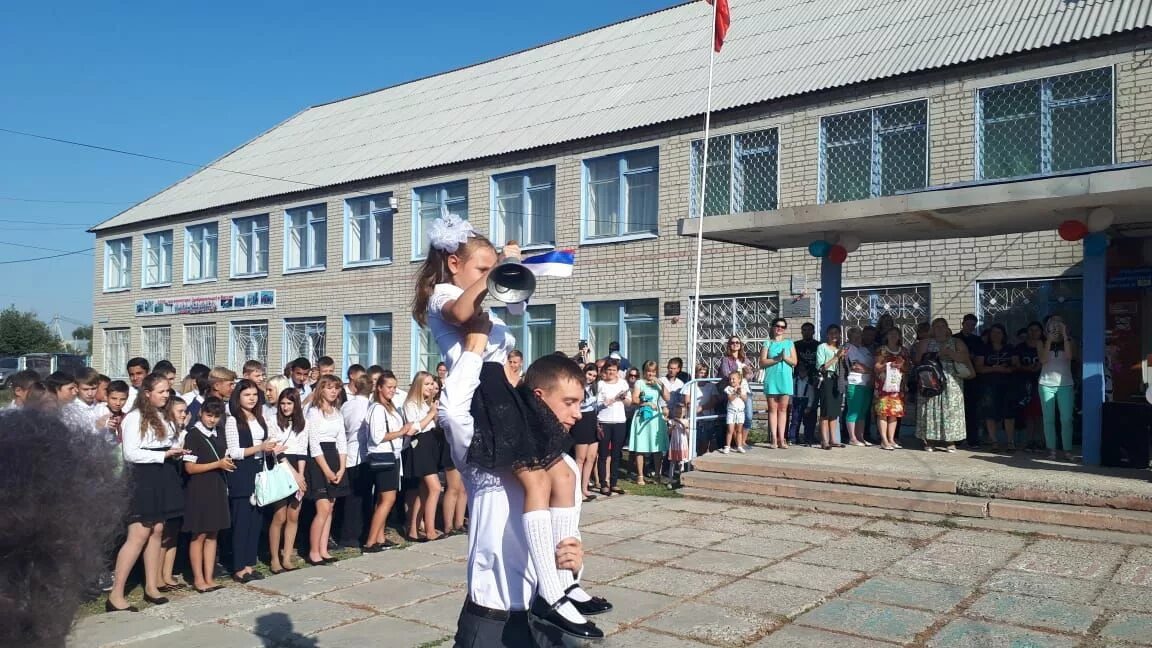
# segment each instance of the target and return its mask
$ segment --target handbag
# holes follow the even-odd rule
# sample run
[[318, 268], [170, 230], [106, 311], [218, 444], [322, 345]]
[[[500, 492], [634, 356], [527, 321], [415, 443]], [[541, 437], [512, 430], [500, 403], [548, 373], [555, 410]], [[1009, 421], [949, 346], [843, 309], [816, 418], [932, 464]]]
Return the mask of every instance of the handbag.
[[256, 476], [254, 493], [251, 498], [257, 506], [265, 506], [286, 498], [294, 494], [299, 490], [299, 486], [291, 470], [287, 465], [277, 462], [273, 469], [268, 469], [266, 460], [261, 460], [264, 469]]
[[[375, 473], [385, 472], [395, 470], [397, 466], [397, 459], [394, 450], [394, 440], [388, 441], [393, 452], [378, 452], [368, 453], [364, 459], [369, 468], [370, 472]], [[385, 423], [386, 435], [390, 433], [390, 427], [388, 421], [387, 412], [385, 415]], [[371, 414], [371, 408], [366, 416], [366, 420], [370, 420]]]

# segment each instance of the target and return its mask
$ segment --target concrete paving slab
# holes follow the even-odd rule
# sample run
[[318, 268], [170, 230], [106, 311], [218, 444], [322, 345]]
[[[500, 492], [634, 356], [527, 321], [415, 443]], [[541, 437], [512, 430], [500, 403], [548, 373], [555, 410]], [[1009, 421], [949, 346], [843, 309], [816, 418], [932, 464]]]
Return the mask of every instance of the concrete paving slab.
[[971, 594], [973, 590], [969, 587], [926, 581], [908, 579], [885, 575], [872, 578], [844, 593], [844, 597], [859, 600], [890, 604], [942, 613], [948, 612]]
[[1047, 598], [1079, 603], [1091, 602], [1097, 597], [1103, 586], [1102, 582], [1080, 579], [1074, 579], [1015, 570], [1003, 570], [994, 574], [982, 587], [989, 590]]
[[679, 603], [676, 597], [607, 585], [596, 588], [595, 594], [604, 597], [613, 603], [614, 609], [608, 613], [594, 617], [593, 622], [607, 634], [611, 634], [620, 630], [622, 626], [632, 625], [667, 609]]
[[655, 633], [644, 629], [632, 629], [607, 637], [604, 642], [598, 645], [604, 648], [708, 648], [708, 645], [699, 642], [678, 637]]
[[785, 560], [748, 575], [749, 578], [769, 581], [831, 593], [849, 584], [863, 576], [861, 572], [809, 564], [793, 560]]
[[1114, 582], [1127, 585], [1146, 587], [1152, 587], [1152, 565], [1145, 565], [1134, 563], [1126, 563], [1121, 565], [1112, 579]]
[[843, 530], [850, 530], [855, 529], [869, 522], [869, 518], [830, 514], [826, 513], [806, 513], [792, 518], [789, 523], [802, 526], [820, 527]]
[[315, 648], [349, 648], [375, 646], [388, 646], [388, 648], [413, 648], [445, 639], [448, 633], [441, 629], [388, 616], [378, 616], [319, 633], [315, 638]]
[[700, 515], [712, 515], [725, 514], [734, 506], [730, 504], [715, 502], [706, 502], [684, 498], [656, 498], [660, 501], [655, 502], [655, 505], [666, 510], [687, 512]]
[[316, 599], [308, 599], [279, 605], [240, 616], [229, 620], [229, 625], [265, 638], [272, 642], [288, 644], [298, 643], [300, 638], [331, 628], [372, 616], [371, 612], [360, 609]]
[[[148, 607], [141, 611], [145, 615], [174, 619], [188, 625], [208, 623], [289, 602], [288, 598], [242, 586], [231, 586], [214, 592], [203, 594], [192, 594], [172, 599], [168, 604]], [[261, 584], [272, 583], [277, 578], [266, 578]]]
[[1009, 646], [1013, 648], [1073, 648], [1081, 644], [1078, 638], [1043, 633], [1004, 625], [980, 622], [970, 619], [960, 618], [951, 622], [929, 640], [926, 645], [932, 648], [988, 648], [994, 646]]
[[725, 515], [729, 517], [762, 522], [782, 522], [787, 521], [800, 515], [795, 511], [776, 509], [764, 507], [735, 506], [726, 511]]
[[264, 640], [249, 632], [216, 624], [203, 624], [164, 635], [162, 639], [149, 639], [122, 645], [135, 648], [155, 647], [161, 640], [165, 648], [263, 648], [267, 645]]
[[924, 612], [870, 603], [841, 599], [828, 602], [796, 619], [796, 624], [823, 629], [855, 634], [865, 637], [899, 643], [906, 643], [935, 622], [935, 615]]
[[932, 538], [939, 536], [945, 532], [941, 527], [931, 525], [885, 520], [877, 520], [866, 524], [858, 528], [858, 531], [863, 532], [879, 533], [887, 536], [920, 540]]
[[997, 551], [990, 551], [986, 548], [977, 546], [951, 543], [936, 541], [908, 556], [914, 558], [922, 558], [936, 562], [963, 567], [973, 566], [986, 567], [1000, 567], [1007, 563], [1010, 557], [1009, 553]]
[[439, 628], [450, 633], [455, 633], [461, 609], [466, 597], [463, 592], [454, 592], [417, 603], [387, 611], [388, 615], [413, 621]]
[[1064, 556], [1049, 554], [1032, 553], [1026, 550], [1008, 563], [1007, 568], [1028, 572], [1048, 574], [1056, 576], [1094, 580], [1100, 580], [1107, 579], [1113, 572], [1118, 564], [1116, 559], [1099, 558], [1089, 555], [1084, 556], [1074, 559]]
[[1039, 553], [1052, 554], [1078, 558], [1089, 556], [1122, 560], [1128, 548], [1109, 544], [1077, 541], [1066, 539], [1040, 538], [1028, 546], [1029, 553]]
[[901, 559], [914, 551], [913, 547], [906, 541], [896, 538], [876, 538], [856, 536], [843, 538], [795, 556], [795, 560], [807, 563], [847, 569], [855, 569], [863, 565], [873, 569], [881, 569]]
[[283, 596], [296, 600], [313, 597], [323, 593], [366, 582], [370, 579], [367, 574], [347, 569], [340, 569], [329, 566], [300, 569], [259, 581], [258, 589], [265, 593]]
[[754, 533], [754, 537], [760, 539], [766, 539], [781, 540], [791, 542], [801, 542], [813, 544], [824, 544], [841, 537], [841, 533], [831, 530], [825, 530], [789, 523], [781, 523], [777, 524], [763, 524]]
[[609, 583], [628, 575], [642, 571], [648, 567], [647, 563], [615, 558], [597, 553], [585, 554], [582, 580], [588, 583], [596, 583], [600, 584]]
[[1115, 639], [1147, 646], [1152, 644], [1152, 615], [1129, 612], [1122, 612], [1107, 623], [1101, 631], [1101, 636], [1110, 639]]
[[725, 646], [742, 646], [759, 637], [782, 622], [779, 618], [745, 609], [719, 608], [688, 601], [643, 622], [646, 627], [680, 636]]
[[980, 583], [990, 574], [995, 571], [995, 567], [974, 566], [966, 567], [943, 563], [915, 556], [909, 556], [891, 565], [885, 572], [907, 578], [945, 583], [963, 586], [974, 586]]
[[1011, 552], [1021, 549], [1027, 544], [1028, 540], [1021, 535], [986, 531], [963, 529], [953, 529], [936, 540], [956, 544], [972, 545]]
[[375, 577], [385, 577], [450, 561], [450, 559], [438, 555], [415, 552], [404, 549], [393, 549], [382, 552], [340, 561], [334, 566], [339, 569], [349, 570], [369, 575]]
[[707, 549], [691, 553], [668, 563], [668, 567], [732, 576], [741, 576], [760, 569], [771, 563], [774, 559], [735, 553], [724, 552], [713, 549]]
[[706, 591], [731, 581], [732, 577], [713, 574], [697, 573], [690, 573], [670, 567], [655, 567], [612, 582], [614, 586], [644, 591], [665, 594], [683, 598], [696, 596]]
[[467, 581], [467, 563], [451, 561], [410, 570], [404, 574], [405, 577], [449, 586], [456, 588], [464, 588]]
[[378, 611], [383, 612], [456, 591], [454, 588], [440, 584], [428, 583], [402, 577], [392, 577], [334, 591], [327, 593], [324, 598], [330, 601], [360, 606]]
[[1132, 549], [1127, 558], [1127, 562], [1131, 562], [1146, 565], [1152, 565], [1152, 548], [1144, 547], [1138, 547], [1133, 549]]
[[661, 563], [681, 557], [693, 551], [693, 547], [655, 542], [636, 538], [632, 538], [601, 549], [598, 553], [611, 557], [648, 563]]
[[456, 560], [466, 559], [468, 550], [468, 541], [466, 535], [458, 535], [429, 542], [420, 542], [412, 543], [405, 549], [408, 551], [434, 555]]
[[704, 515], [683, 511], [656, 508], [652, 510], [632, 516], [633, 520], [662, 527], [683, 526], [690, 526], [695, 527], [701, 520], [717, 517], [713, 515]]
[[1152, 613], [1152, 588], [1112, 583], [1106, 583], [1102, 591], [1093, 603], [1100, 607], [1116, 610], [1126, 610], [1139, 612]]
[[703, 599], [720, 605], [736, 607], [793, 618], [821, 603], [827, 595], [821, 591], [769, 582], [748, 579], [740, 580], [712, 591], [704, 595]]
[[751, 520], [738, 519], [724, 516], [699, 516], [692, 522], [679, 525], [702, 530], [713, 531], [729, 534], [744, 536], [753, 536], [769, 523], [759, 522]]
[[593, 551], [599, 548], [621, 541], [623, 538], [616, 536], [581, 531], [581, 541], [585, 551]]
[[718, 550], [732, 553], [736, 553], [774, 560], [781, 560], [813, 549], [815, 545], [802, 542], [780, 540], [755, 537], [751, 537], [744, 539], [740, 539], [726, 543], [717, 548]]
[[669, 527], [656, 532], [643, 535], [641, 539], [696, 548], [704, 548], [717, 545], [735, 536], [734, 534], [707, 530], [683, 527]]
[[998, 592], [991, 592], [978, 599], [967, 609], [966, 614], [1023, 626], [1046, 628], [1064, 632], [1085, 633], [1093, 623], [1104, 612], [1101, 608], [1051, 599], [1044, 599], [1028, 596]]
[[581, 527], [581, 532], [598, 533], [626, 539], [634, 538], [661, 530], [668, 527], [660, 525], [636, 521], [629, 518], [617, 518]]
[[794, 625], [788, 625], [770, 634], [756, 643], [752, 644], [751, 648], [891, 648], [899, 644], [885, 642]]
[[100, 648], [132, 642], [150, 640], [182, 630], [185, 626], [175, 620], [128, 613], [116, 613], [94, 615], [80, 619], [73, 628], [67, 642], [68, 648]]

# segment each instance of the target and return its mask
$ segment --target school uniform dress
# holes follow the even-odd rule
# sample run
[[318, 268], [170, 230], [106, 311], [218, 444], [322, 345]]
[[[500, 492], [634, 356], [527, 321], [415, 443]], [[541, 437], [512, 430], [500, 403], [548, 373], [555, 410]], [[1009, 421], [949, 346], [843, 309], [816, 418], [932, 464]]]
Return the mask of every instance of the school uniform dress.
[[361, 537], [367, 534], [365, 520], [370, 518], [372, 507], [372, 477], [363, 460], [366, 451], [364, 442], [366, 417], [371, 402], [367, 396], [353, 395], [341, 407], [341, 413], [344, 423], [347, 450], [346, 463], [349, 488], [349, 494], [342, 500], [336, 516], [339, 543], [345, 546], [354, 546], [360, 544]]
[[244, 450], [262, 444], [267, 439], [267, 433], [260, 420], [250, 420], [247, 430], [241, 430], [235, 417], [229, 416], [225, 424], [226, 453], [233, 459], [237, 469], [227, 475], [232, 526], [232, 566], [234, 572], [257, 564], [257, 552], [262, 524], [261, 510], [250, 500], [254, 493], [256, 476], [263, 468], [262, 462], [266, 460], [264, 452], [259, 452], [249, 457], [244, 456]]
[[406, 477], [403, 458], [408, 439], [403, 437], [385, 441], [384, 437], [399, 430], [406, 424], [401, 410], [390, 410], [381, 404], [373, 403], [367, 412], [368, 430], [365, 440], [366, 454], [392, 453], [396, 459], [395, 467], [390, 470], [378, 470], [369, 473], [376, 493], [400, 491], [401, 480]]
[[[435, 425], [434, 421], [420, 429], [408, 440], [408, 447], [403, 451], [405, 477], [414, 479], [437, 474], [440, 469], [442, 449], [434, 432]], [[431, 412], [431, 406], [424, 402], [407, 401], [403, 409], [403, 420], [417, 425]]]
[[324, 499], [336, 499], [349, 494], [348, 476], [346, 472], [338, 484], [330, 484], [315, 458], [323, 456], [330, 470], [334, 473], [340, 469], [340, 455], [347, 455], [347, 440], [343, 417], [338, 409], [327, 415], [315, 407], [311, 407], [306, 411], [309, 439], [309, 458], [305, 475], [308, 486], [306, 497], [311, 500]]
[[584, 397], [580, 407], [581, 417], [571, 429], [572, 442], [576, 445], [586, 445], [598, 442], [598, 425], [597, 414], [600, 408], [596, 390], [597, 382], [584, 386]]
[[[214, 532], [231, 527], [226, 473], [220, 470], [188, 475], [185, 484], [186, 503], [181, 530], [192, 534]], [[196, 459], [195, 464], [212, 464], [226, 454], [226, 441], [213, 429], [205, 428], [202, 423], [197, 423], [187, 433], [184, 446]]]
[[167, 424], [161, 421], [159, 433], [150, 426], [142, 433], [143, 418], [137, 409], [124, 416], [121, 426], [122, 434], [122, 454], [131, 486], [128, 520], [147, 524], [161, 522], [181, 516], [185, 507], [183, 487], [178, 460], [166, 459], [165, 453], [172, 448], [176, 440], [169, 432]]

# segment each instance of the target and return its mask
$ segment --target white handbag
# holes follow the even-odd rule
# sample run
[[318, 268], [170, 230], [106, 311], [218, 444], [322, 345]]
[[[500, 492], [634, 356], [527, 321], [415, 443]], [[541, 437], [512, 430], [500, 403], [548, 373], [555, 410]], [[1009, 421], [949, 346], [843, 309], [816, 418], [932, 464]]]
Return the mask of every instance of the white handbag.
[[260, 459], [263, 469], [256, 477], [254, 492], [251, 499], [256, 506], [263, 507], [288, 497], [296, 493], [300, 489], [291, 470], [287, 465], [277, 462], [274, 468], [268, 470], [266, 460]]

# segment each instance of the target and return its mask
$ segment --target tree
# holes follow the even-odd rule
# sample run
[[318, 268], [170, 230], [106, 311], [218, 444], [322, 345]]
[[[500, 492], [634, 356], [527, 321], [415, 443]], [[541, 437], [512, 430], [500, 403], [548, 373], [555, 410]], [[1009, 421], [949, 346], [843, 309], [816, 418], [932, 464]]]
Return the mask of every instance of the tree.
[[73, 340], [86, 340], [90, 342], [92, 340], [93, 330], [92, 324], [76, 327], [71, 334]]
[[34, 312], [20, 312], [14, 305], [0, 312], [0, 355], [18, 355], [35, 352], [56, 352], [62, 350], [62, 342], [50, 329], [46, 323], [38, 319]]

